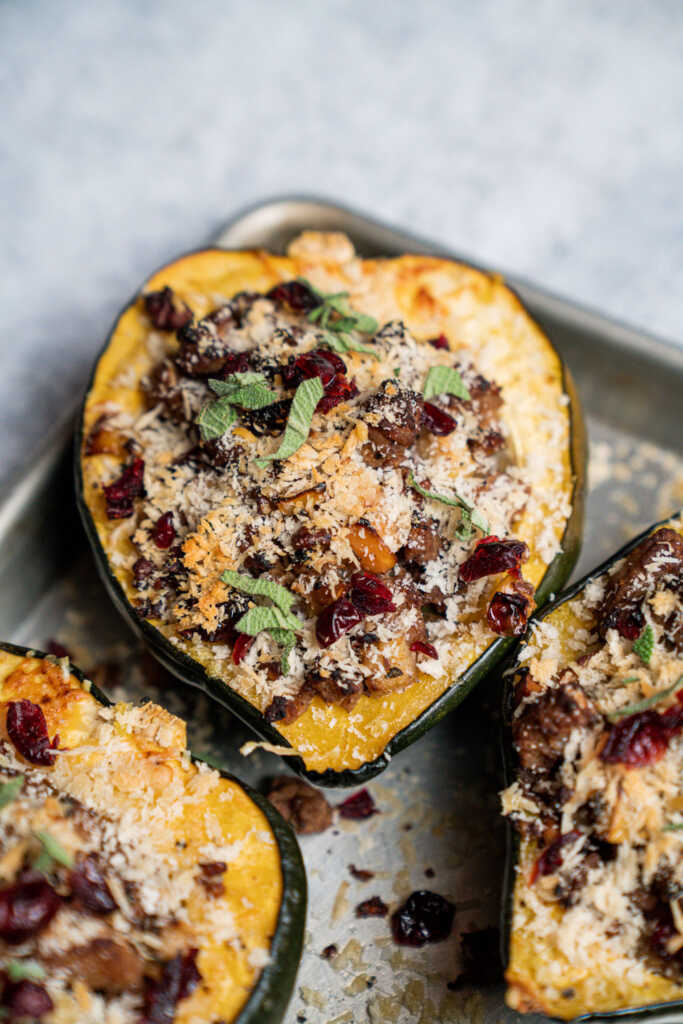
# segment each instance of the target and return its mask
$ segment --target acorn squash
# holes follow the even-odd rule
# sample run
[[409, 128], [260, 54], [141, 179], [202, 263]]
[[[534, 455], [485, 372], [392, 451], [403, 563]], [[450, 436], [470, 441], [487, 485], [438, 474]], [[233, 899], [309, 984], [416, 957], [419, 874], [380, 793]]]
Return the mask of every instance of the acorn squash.
[[68, 662], [7, 644], [0, 644], [0, 816], [3, 838], [0, 871], [0, 958], [3, 974], [0, 1004], [8, 1016], [64, 1022], [101, 1020], [106, 1007], [120, 1021], [229, 1021], [243, 1024], [281, 1021], [292, 989], [302, 948], [306, 901], [305, 872], [292, 830], [268, 802], [232, 777], [191, 758], [186, 748], [184, 723], [156, 705], [111, 704]]
[[[96, 365], [84, 402], [76, 449], [77, 490], [81, 514], [98, 566], [113, 599], [167, 669], [231, 709], [268, 742], [297, 751], [288, 764], [323, 785], [356, 785], [381, 771], [390, 759], [456, 706], [511, 646], [532, 608], [565, 582], [577, 558], [582, 528], [585, 444], [581, 413], [569, 373], [551, 344], [501, 280], [452, 261], [422, 256], [360, 261], [344, 236], [306, 232], [290, 246], [289, 256], [210, 249], [185, 255], [154, 274], [120, 314]], [[498, 542], [500, 559], [466, 583], [459, 569], [477, 547]]]
[[540, 1012], [563, 1019], [640, 1019], [667, 1009], [676, 1020], [683, 1014], [683, 922], [679, 904], [683, 875], [683, 830], [680, 780], [683, 767], [683, 674], [683, 520], [680, 514], [645, 531], [536, 616], [506, 678], [504, 714], [506, 783], [502, 808], [510, 821], [504, 919], [507, 953], [507, 1004], [520, 1012]]

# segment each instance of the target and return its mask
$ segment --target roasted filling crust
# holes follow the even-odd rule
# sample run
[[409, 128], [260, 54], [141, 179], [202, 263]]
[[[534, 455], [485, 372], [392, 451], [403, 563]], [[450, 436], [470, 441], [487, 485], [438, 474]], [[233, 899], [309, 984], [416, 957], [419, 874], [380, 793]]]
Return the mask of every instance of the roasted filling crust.
[[[519, 459], [504, 390], [478, 366], [456, 336], [413, 337], [403, 321], [373, 322], [361, 303], [292, 278], [263, 293], [247, 292], [216, 299], [200, 320], [169, 287], [145, 294], [139, 304], [148, 321], [147, 349], [156, 353], [154, 368], [142, 380], [146, 409], [136, 417], [111, 402], [104, 404], [85, 441], [84, 460], [119, 455], [97, 463], [106, 515], [133, 543], [125, 552], [110, 551], [112, 562], [131, 571], [139, 615], [160, 625], [180, 648], [204, 663], [208, 646], [213, 665], [230, 665], [229, 682], [275, 721], [292, 722], [316, 696], [350, 709], [361, 695], [404, 689], [422, 673], [438, 678], [448, 673], [448, 646], [457, 630], [472, 622], [489, 637], [520, 634], [533, 607], [533, 588], [521, 575], [530, 551], [515, 536], [515, 526], [530, 502], [535, 508], [534, 481], [557, 455], [552, 449]], [[273, 596], [247, 582], [274, 583], [287, 592], [288, 628], [257, 628], [245, 615], [255, 607], [273, 609]], [[273, 458], [291, 436], [301, 388], [316, 380], [322, 388], [311, 418], [299, 428], [297, 449]], [[567, 514], [565, 493], [559, 491], [545, 512], [549, 524], [538, 546], [546, 564], [559, 550], [557, 523]], [[224, 397], [246, 380], [256, 381], [269, 398]], [[550, 434], [563, 444], [563, 408], [547, 410]]]
[[[156, 705], [102, 707], [70, 676], [68, 663], [4, 655], [0, 654], [2, 725], [0, 739], [0, 1017], [15, 1020], [48, 1019], [55, 1024], [169, 1024], [193, 1020], [232, 1020], [265, 963], [281, 897], [276, 845], [264, 818], [239, 787], [205, 766], [192, 763], [185, 747], [185, 725]], [[241, 898], [258, 887], [260, 908], [245, 911]], [[239, 892], [245, 873], [250, 880]]]
[[683, 990], [683, 738], [683, 542], [678, 521], [651, 534], [611, 571], [589, 583], [579, 595], [535, 626], [515, 680], [512, 732], [518, 759], [518, 780], [503, 793], [503, 808], [521, 835], [522, 851], [515, 898], [510, 980], [512, 1004], [522, 1009], [541, 1008], [566, 1015], [679, 998]]

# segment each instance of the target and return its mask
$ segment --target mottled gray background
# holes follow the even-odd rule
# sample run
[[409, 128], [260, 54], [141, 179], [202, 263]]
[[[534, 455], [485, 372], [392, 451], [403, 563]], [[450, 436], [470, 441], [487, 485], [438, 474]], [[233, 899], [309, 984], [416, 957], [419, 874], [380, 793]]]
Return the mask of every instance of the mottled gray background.
[[0, 7], [1, 212], [0, 481], [16, 468], [73, 400], [117, 309], [152, 267], [207, 238], [235, 207], [277, 192], [322, 192], [413, 228], [494, 265], [512, 269], [665, 336], [683, 339], [683, 2], [628, 0], [463, 0], [459, 2], [346, 0], [114, 2], [5, 1]]

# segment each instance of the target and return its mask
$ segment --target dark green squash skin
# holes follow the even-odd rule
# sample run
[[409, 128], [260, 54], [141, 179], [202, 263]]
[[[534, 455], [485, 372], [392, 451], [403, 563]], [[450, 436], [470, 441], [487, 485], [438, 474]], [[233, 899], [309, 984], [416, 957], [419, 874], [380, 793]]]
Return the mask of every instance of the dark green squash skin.
[[[250, 727], [261, 739], [276, 745], [291, 746], [284, 736], [252, 705], [218, 678], [212, 677], [195, 661], [179, 650], [134, 610], [112, 571], [85, 499], [81, 464], [84, 436], [85, 405], [94, 380], [99, 361], [115, 333], [119, 320], [125, 311], [140, 298], [141, 290], [124, 306], [95, 362], [83, 401], [75, 438], [74, 461], [76, 500], [99, 574], [116, 607], [165, 668], [183, 682], [198, 688], [225, 707]], [[287, 757], [287, 765], [299, 775], [314, 784], [325, 787], [353, 787], [365, 784], [384, 770], [394, 756], [417, 740], [464, 700], [468, 695], [518, 642], [517, 638], [500, 638], [492, 643], [482, 655], [435, 701], [408, 725], [391, 739], [381, 755], [355, 769], [316, 771], [309, 771], [300, 757]], [[541, 606], [562, 587], [569, 577], [579, 556], [583, 532], [587, 451], [587, 439], [580, 403], [570, 371], [558, 355], [563, 369], [563, 391], [568, 396], [571, 469], [574, 479], [572, 509], [562, 540], [562, 547], [548, 567], [535, 593], [536, 605]]]
[[[511, 724], [512, 720], [515, 672], [529, 632], [527, 633], [516, 650], [507, 661], [503, 671], [504, 679], [501, 739], [504, 786], [509, 786], [515, 781], [517, 770], [517, 758], [512, 738]], [[595, 1024], [614, 1022], [621, 1024], [640, 1024], [644, 1021], [656, 1018], [658, 1024], [679, 1024], [683, 1019], [683, 1001], [668, 1002], [593, 1014], [588, 1013], [576, 1018], [573, 1023], [588, 1022]], [[507, 969], [514, 906], [514, 890], [520, 845], [518, 833], [510, 821], [506, 818], [506, 850], [501, 917], [501, 947], [502, 961]], [[617, 562], [629, 554], [635, 547], [655, 530], [666, 526], [682, 513], [679, 512], [650, 526], [565, 591], [533, 617], [530, 624], [542, 621], [560, 606], [576, 597], [589, 583], [604, 574]]]
[[[282, 877], [283, 894], [275, 932], [270, 945], [270, 960], [263, 970], [246, 1003], [231, 1024], [280, 1024], [285, 1014], [294, 986], [303, 949], [307, 902], [307, 883], [304, 865], [296, 838], [291, 828], [269, 801], [233, 775], [212, 765], [225, 778], [237, 784], [266, 817], [278, 847]], [[0, 650], [21, 657], [49, 657], [42, 652], [0, 641]], [[101, 704], [111, 707], [113, 702], [97, 687], [90, 683], [89, 692]], [[71, 664], [70, 673], [82, 683], [85, 679], [84, 673]], [[194, 761], [200, 762], [204, 759], [192, 756]]]

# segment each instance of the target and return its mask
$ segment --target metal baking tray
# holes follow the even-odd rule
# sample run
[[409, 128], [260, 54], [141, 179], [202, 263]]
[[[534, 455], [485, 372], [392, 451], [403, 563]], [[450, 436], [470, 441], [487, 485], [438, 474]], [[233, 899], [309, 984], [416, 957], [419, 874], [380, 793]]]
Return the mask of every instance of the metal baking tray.
[[[453, 1022], [459, 1024], [541, 1024], [542, 1016], [522, 1018], [504, 1007], [501, 985], [477, 988], [452, 984], [460, 972], [460, 933], [498, 924], [505, 833], [498, 815], [497, 681], [492, 678], [417, 744], [397, 756], [383, 775], [368, 786], [382, 812], [364, 822], [338, 823], [324, 834], [300, 840], [309, 876], [310, 904], [306, 950], [286, 1024]], [[225, 711], [210, 704], [206, 697], [151, 668], [125, 624], [118, 618], [95, 574], [73, 504], [69, 446], [72, 421], [68, 418], [19, 480], [0, 495], [0, 637], [40, 648], [52, 637], [67, 645], [77, 663], [117, 696], [151, 696], [188, 719], [191, 744], [196, 753], [208, 754], [255, 785], [283, 770], [283, 761], [258, 751], [246, 760], [238, 751], [247, 734]], [[590, 481], [584, 547], [577, 575], [599, 562], [642, 527], [683, 505], [683, 437], [679, 407], [683, 384], [683, 349], [558, 297], [514, 275], [504, 275], [568, 361], [583, 401], [591, 441]], [[262, 247], [280, 251], [303, 227], [347, 232], [361, 255], [391, 255], [410, 250], [472, 260], [342, 206], [315, 198], [285, 197], [261, 203], [235, 215], [213, 241], [229, 247]], [[455, 928], [449, 940], [416, 950], [394, 946], [386, 918], [356, 919], [353, 908], [362, 900], [378, 894], [390, 907], [421, 887], [443, 894], [456, 904]], [[363, 883], [350, 876], [349, 864], [375, 872], [373, 880]], [[332, 943], [340, 952], [329, 961], [319, 954]], [[661, 1015], [657, 1020], [680, 1021], [680, 1012]], [[102, 339], [93, 339], [94, 358]], [[329, 791], [333, 804], [344, 797]]]

